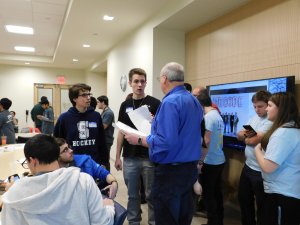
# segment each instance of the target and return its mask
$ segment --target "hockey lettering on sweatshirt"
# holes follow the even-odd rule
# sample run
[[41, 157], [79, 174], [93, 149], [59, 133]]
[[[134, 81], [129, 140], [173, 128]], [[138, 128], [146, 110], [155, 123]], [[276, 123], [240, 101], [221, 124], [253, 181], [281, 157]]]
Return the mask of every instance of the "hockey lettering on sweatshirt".
[[89, 107], [84, 113], [79, 112], [75, 107], [71, 107], [68, 111], [60, 115], [55, 126], [54, 132], [54, 136], [64, 138], [73, 150], [75, 154], [86, 154], [91, 156], [97, 163], [102, 164], [108, 162], [109, 158], [105, 140], [105, 136], [101, 116], [100, 114]]

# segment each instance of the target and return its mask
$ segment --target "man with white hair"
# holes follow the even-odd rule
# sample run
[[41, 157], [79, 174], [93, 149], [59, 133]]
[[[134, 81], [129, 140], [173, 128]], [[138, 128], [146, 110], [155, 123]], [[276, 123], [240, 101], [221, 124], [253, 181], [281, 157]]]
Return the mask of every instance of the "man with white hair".
[[152, 192], [154, 200], [154, 208], [156, 225], [167, 224], [177, 224], [186, 225], [191, 224], [193, 213], [192, 207], [193, 203], [193, 199], [192, 195], [193, 189], [193, 185], [197, 180], [197, 163], [200, 157], [201, 151], [201, 130], [200, 126], [203, 115], [202, 108], [197, 100], [184, 88], [184, 70], [183, 66], [174, 62], [166, 64], [162, 69], [160, 76], [160, 83], [161, 89], [165, 95], [162, 102], [152, 123], [151, 132], [150, 136], [140, 136], [130, 133], [126, 133], [125, 137], [128, 142], [132, 144], [140, 144], [144, 146], [149, 146], [149, 150], [150, 160], [155, 163], [155, 171]]

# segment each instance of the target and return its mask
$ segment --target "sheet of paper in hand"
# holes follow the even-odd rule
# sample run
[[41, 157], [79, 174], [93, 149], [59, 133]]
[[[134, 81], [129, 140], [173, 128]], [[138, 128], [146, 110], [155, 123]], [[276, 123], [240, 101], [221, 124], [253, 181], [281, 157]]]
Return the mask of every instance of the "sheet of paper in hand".
[[144, 105], [134, 110], [129, 112], [128, 114], [131, 120], [137, 129], [141, 132], [147, 135], [149, 135], [151, 132], [151, 123], [153, 118], [149, 110], [147, 105]]
[[132, 133], [136, 134], [140, 136], [146, 136], [146, 134], [135, 129], [130, 127], [127, 125], [119, 121], [115, 123], [114, 122], [113, 126], [118, 129], [122, 131], [120, 132]]

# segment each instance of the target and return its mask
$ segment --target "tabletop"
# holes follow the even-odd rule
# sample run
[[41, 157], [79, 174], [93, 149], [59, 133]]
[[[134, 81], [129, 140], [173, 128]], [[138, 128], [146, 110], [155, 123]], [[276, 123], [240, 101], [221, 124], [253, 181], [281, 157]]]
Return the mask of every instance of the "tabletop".
[[22, 167], [20, 162], [23, 162], [25, 158], [24, 153], [24, 144], [10, 144], [8, 145], [0, 146], [0, 179], [4, 180], [9, 176], [16, 173], [21, 177], [24, 172], [28, 172], [28, 170], [27, 170]]

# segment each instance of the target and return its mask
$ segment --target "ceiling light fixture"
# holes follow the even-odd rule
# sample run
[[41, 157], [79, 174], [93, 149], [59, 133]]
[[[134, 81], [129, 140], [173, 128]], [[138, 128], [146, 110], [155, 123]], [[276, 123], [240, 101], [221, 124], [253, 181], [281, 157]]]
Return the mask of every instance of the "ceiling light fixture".
[[103, 20], [107, 21], [111, 21], [115, 18], [113, 16], [105, 15], [103, 16]]
[[20, 26], [10, 25], [5, 25], [5, 28], [7, 32], [14, 33], [22, 34], [33, 35], [34, 33], [34, 32], [33, 28], [29, 27]]
[[88, 44], [83, 44], [84, 49], [85, 48], [87, 48], [92, 47]]
[[28, 65], [30, 64], [30, 62], [26, 62], [23, 64]]
[[31, 47], [21, 46], [16, 46], [13, 48], [17, 51], [28, 52], [35, 52], [35, 48]]
[[79, 60], [74, 58], [72, 61], [74, 62], [78, 62]]

